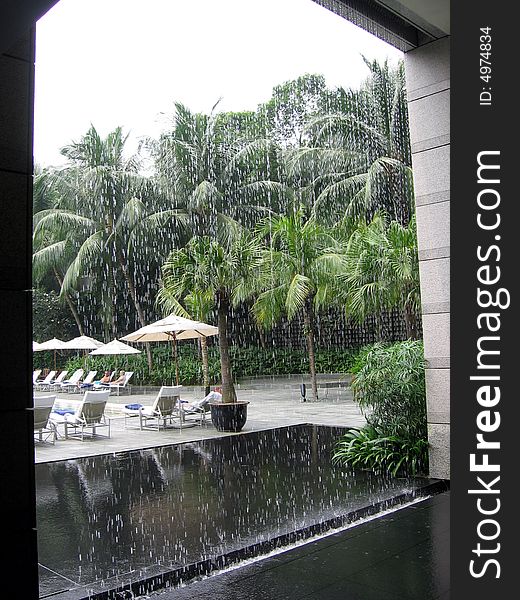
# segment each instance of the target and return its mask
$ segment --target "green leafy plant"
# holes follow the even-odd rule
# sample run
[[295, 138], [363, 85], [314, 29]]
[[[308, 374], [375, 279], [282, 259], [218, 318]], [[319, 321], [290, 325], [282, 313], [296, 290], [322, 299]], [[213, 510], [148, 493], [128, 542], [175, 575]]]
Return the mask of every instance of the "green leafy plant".
[[352, 385], [354, 396], [366, 418], [368, 425], [361, 429], [350, 429], [338, 442], [333, 458], [334, 462], [389, 472], [394, 475], [400, 473], [412, 475], [427, 472], [428, 456], [423, 345], [421, 341], [406, 341], [388, 345], [379, 343], [360, 351], [353, 365], [355, 375]]
[[[130, 384], [157, 386], [164, 385], [175, 380], [175, 370], [171, 348], [166, 343], [152, 347], [153, 361], [153, 369], [149, 370], [145, 355], [97, 356], [72, 356], [58, 353], [58, 367], [62, 366], [70, 371], [80, 368], [92, 369], [101, 372], [108, 369], [113, 370], [121, 369], [135, 371]], [[233, 363], [233, 375], [237, 380], [245, 378], [275, 376], [304, 373], [308, 372], [308, 358], [304, 349], [264, 348], [253, 346], [244, 347], [235, 345], [230, 347], [230, 353]], [[204, 385], [202, 358], [197, 344], [186, 341], [178, 345], [180, 382], [184, 385]], [[317, 370], [321, 373], [347, 373], [357, 351], [338, 349], [317, 350], [316, 357]], [[220, 360], [218, 347], [214, 344], [208, 347], [208, 376], [210, 385], [217, 385], [220, 380]], [[34, 357], [34, 367], [48, 367], [52, 360], [52, 352], [35, 352]]]
[[341, 464], [349, 464], [353, 467], [360, 467], [370, 469], [376, 472], [390, 472], [393, 476], [400, 475], [414, 475], [426, 473], [428, 464], [428, 441], [422, 438], [414, 440], [394, 435], [390, 436], [382, 436], [373, 426], [368, 426], [362, 429], [350, 429], [337, 444], [333, 457], [333, 462]]
[[408, 438], [418, 439], [426, 437], [426, 418], [424, 358], [422, 341], [407, 340], [389, 345], [380, 343], [374, 344], [362, 358], [363, 364], [357, 373], [352, 385], [354, 396], [368, 421], [372, 425], [383, 435], [396, 435]]

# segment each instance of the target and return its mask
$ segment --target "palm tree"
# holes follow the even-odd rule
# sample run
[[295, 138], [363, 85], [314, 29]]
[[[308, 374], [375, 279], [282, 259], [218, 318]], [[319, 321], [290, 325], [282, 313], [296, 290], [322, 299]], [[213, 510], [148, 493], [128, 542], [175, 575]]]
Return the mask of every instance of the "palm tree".
[[[72, 243], [66, 238], [61, 240], [50, 237], [45, 238], [40, 236], [37, 241], [37, 245], [33, 245], [33, 281], [37, 284], [41, 282], [47, 275], [51, 274], [59, 288], [62, 288], [64, 275], [74, 258], [74, 248]], [[61, 296], [68, 306], [75, 321], [78, 329], [79, 335], [84, 335], [84, 331], [83, 324], [72, 298], [70, 292], [64, 291]]]
[[314, 400], [318, 399], [315, 356], [315, 316], [318, 311], [332, 304], [335, 294], [333, 282], [335, 274], [340, 273], [342, 269], [341, 248], [330, 230], [321, 225], [313, 218], [307, 218], [305, 208], [295, 208], [286, 215], [271, 216], [262, 223], [259, 229], [270, 245], [262, 253], [262, 271], [257, 277], [257, 285], [262, 290], [252, 308], [257, 321], [267, 328], [271, 328], [285, 313], [290, 321], [299, 313], [303, 313], [304, 323], [304, 330], [309, 358], [309, 367]]
[[[34, 238], [39, 248], [47, 240], [64, 240], [75, 248], [75, 254], [64, 275], [60, 294], [65, 295], [81, 287], [81, 279], [88, 277], [100, 283], [105, 329], [112, 328], [112, 335], [117, 335], [114, 314], [114, 301], [121, 277], [124, 287], [134, 306], [141, 326], [146, 324], [144, 309], [136, 284], [136, 274], [148, 271], [151, 262], [160, 260], [161, 250], [155, 242], [152, 256], [149, 249], [151, 239], [168, 238], [164, 233], [164, 226], [171, 221], [182, 222], [182, 216], [173, 210], [158, 210], [150, 183], [138, 173], [139, 164], [136, 157], [125, 159], [124, 150], [126, 138], [118, 127], [103, 140], [93, 126], [80, 140], [62, 149], [62, 153], [70, 160], [64, 169], [55, 173], [55, 187], [59, 189], [60, 199], [57, 207], [41, 211], [35, 215]], [[148, 361], [151, 367], [151, 354], [147, 344]], [[167, 254], [163, 247], [163, 257]]]
[[167, 294], [180, 301], [191, 295], [194, 298], [212, 299], [212, 310], [216, 310], [219, 336], [222, 384], [222, 401], [228, 403], [236, 401], [236, 394], [233, 381], [231, 360], [229, 351], [228, 322], [231, 307], [249, 296], [254, 286], [251, 282], [259, 270], [261, 262], [261, 251], [257, 239], [244, 231], [229, 237], [225, 245], [207, 236], [194, 236], [184, 248], [173, 250], [163, 266], [163, 286]]
[[408, 339], [418, 339], [417, 318], [420, 307], [420, 297], [419, 274], [415, 216], [406, 227], [394, 221], [390, 222], [385, 215], [377, 214], [369, 224], [362, 223], [351, 236], [347, 246], [344, 265], [344, 273], [339, 279], [338, 295], [342, 295], [346, 299], [347, 313], [362, 322], [370, 315], [380, 316], [382, 312], [397, 308], [403, 311]]
[[289, 164], [293, 172], [315, 172], [314, 188], [317, 196], [314, 211], [324, 221], [337, 220], [346, 215], [371, 219], [378, 210], [384, 210], [394, 220], [407, 224], [413, 212], [413, 184], [404, 70], [402, 61], [394, 70], [386, 63], [371, 62], [364, 60], [370, 71], [370, 76], [361, 91], [345, 92], [344, 110], [321, 115], [311, 120], [306, 127], [311, 140], [305, 147], [295, 151], [289, 156]]
[[232, 127], [235, 121], [242, 122], [238, 114], [235, 119], [227, 113], [205, 115], [192, 112], [182, 104], [176, 102], [173, 126], [170, 132], [163, 134], [157, 142], [150, 142], [160, 187], [172, 205], [185, 215], [191, 235], [205, 236], [210, 235], [225, 244], [231, 231], [237, 232], [239, 225], [248, 226], [278, 207], [284, 194], [284, 187], [275, 180], [278, 159], [276, 146], [269, 140], [253, 137], [255, 130], [250, 124], [243, 130], [247, 133], [242, 134]]
[[[74, 257], [75, 252], [73, 244], [65, 235], [63, 239], [50, 232], [46, 232], [33, 240], [33, 280], [36, 285], [48, 283], [61, 289], [64, 276]], [[59, 196], [56, 189], [53, 185], [53, 177], [49, 170], [40, 168], [36, 165], [35, 170], [33, 192], [33, 214], [39, 213], [51, 209], [59, 202]], [[80, 335], [84, 335], [84, 328], [71, 293], [66, 292], [60, 296], [67, 304], [76, 323]], [[47, 280], [50, 275], [51, 280]]]

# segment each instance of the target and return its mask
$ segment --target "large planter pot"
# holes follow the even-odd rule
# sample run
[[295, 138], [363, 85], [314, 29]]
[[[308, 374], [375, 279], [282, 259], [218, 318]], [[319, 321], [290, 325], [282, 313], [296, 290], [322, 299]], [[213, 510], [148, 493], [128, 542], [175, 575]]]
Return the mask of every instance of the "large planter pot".
[[239, 401], [235, 403], [228, 403], [214, 402], [210, 403], [211, 409], [211, 415], [212, 423], [218, 431], [239, 432], [245, 424], [247, 419], [247, 409], [248, 401]]

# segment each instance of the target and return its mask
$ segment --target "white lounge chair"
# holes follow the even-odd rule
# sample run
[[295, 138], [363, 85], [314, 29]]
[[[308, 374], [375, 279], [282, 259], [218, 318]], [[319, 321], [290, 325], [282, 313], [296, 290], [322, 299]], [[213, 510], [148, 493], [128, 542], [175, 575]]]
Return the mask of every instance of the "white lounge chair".
[[62, 391], [76, 391], [79, 382], [85, 370], [81, 368], [74, 371], [70, 379], [62, 381], [59, 389]]
[[[83, 399], [77, 409], [73, 414], [68, 413], [62, 415], [52, 412], [50, 417], [55, 424], [64, 426], [65, 439], [75, 435], [80, 435], [83, 442], [84, 439], [85, 429], [92, 428], [91, 437], [102, 435], [96, 432], [96, 429], [108, 427], [108, 435], [105, 437], [110, 437], [110, 419], [104, 416], [104, 412], [109, 394], [109, 390], [102, 391], [89, 391], [85, 392]], [[72, 434], [68, 432], [71, 428], [73, 430]]]
[[54, 370], [55, 371], [50, 371], [44, 379], [36, 382], [35, 389], [38, 390], [44, 391], [44, 390], [48, 389], [51, 383], [54, 379], [56, 375], [56, 371]]
[[109, 382], [107, 383], [103, 383], [99, 380], [93, 382], [94, 386], [93, 389], [96, 390], [100, 390], [109, 389], [109, 385], [113, 378], [116, 372], [117, 371], [114, 371], [110, 372]]
[[78, 386], [77, 387], [78, 391], [82, 389], [83, 388], [93, 388], [94, 379], [97, 373], [97, 371], [89, 371], [89, 372], [83, 381], [78, 382]]
[[54, 423], [50, 419], [50, 415], [56, 399], [56, 395], [34, 397], [34, 409], [33, 407], [34, 425], [35, 441], [46, 442], [50, 439], [54, 445], [56, 438], [56, 428]]
[[210, 402], [215, 401], [221, 401], [222, 396], [219, 392], [211, 391], [205, 397], [200, 400], [196, 400], [190, 403], [182, 404], [181, 409], [184, 417], [189, 421], [189, 416], [193, 415], [197, 417], [201, 426], [204, 426], [206, 421], [206, 413], [210, 411]]
[[62, 371], [61, 371], [57, 378], [52, 381], [49, 385], [48, 388], [50, 391], [59, 390], [61, 389], [61, 385], [68, 373], [68, 371], [64, 370]]
[[37, 383], [38, 378], [42, 371], [42, 369], [37, 369], [33, 371], [33, 385]]
[[110, 383], [109, 386], [110, 391], [112, 392], [112, 390], [117, 390], [117, 395], [119, 396], [120, 389], [125, 389], [131, 377], [133, 376], [134, 372], [126, 372], [125, 375], [124, 381], [121, 383]]
[[148, 421], [155, 421], [157, 430], [161, 429], [161, 423], [164, 429], [168, 421], [172, 425], [172, 420], [178, 412], [176, 407], [180, 399], [180, 392], [182, 385], [177, 386], [162, 386], [159, 391], [152, 405], [148, 406], [135, 405], [135, 408], [124, 408], [125, 417], [125, 428], [127, 424], [128, 418], [139, 417], [139, 423], [141, 431], [148, 426]]

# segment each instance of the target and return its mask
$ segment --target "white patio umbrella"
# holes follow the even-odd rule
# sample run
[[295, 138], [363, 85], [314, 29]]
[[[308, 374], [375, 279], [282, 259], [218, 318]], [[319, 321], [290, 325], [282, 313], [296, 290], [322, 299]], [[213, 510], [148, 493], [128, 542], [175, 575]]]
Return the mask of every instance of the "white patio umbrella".
[[106, 344], [105, 344], [89, 353], [91, 355], [97, 356], [100, 355], [122, 355], [139, 354], [142, 352], [128, 345], [123, 343], [116, 339]]
[[93, 338], [83, 335], [65, 342], [66, 348], [70, 349], [89, 350], [93, 350], [99, 348], [103, 346], [103, 342], [98, 341]]
[[54, 350], [54, 368], [56, 371], [56, 350], [65, 349], [66, 347], [66, 342], [63, 341], [56, 338], [53, 338], [42, 343], [34, 350], [34, 345], [33, 348], [34, 351], [39, 351]]
[[198, 321], [192, 320], [172, 314], [164, 318], [141, 328], [136, 331], [121, 338], [122, 340], [136, 342], [168, 341], [172, 341], [174, 358], [176, 373], [176, 384], [179, 385], [179, 374], [178, 367], [177, 348], [176, 344], [177, 340], [190, 339], [213, 336], [218, 334], [218, 328], [214, 326]]
[[41, 348], [40, 347], [41, 344], [37, 343], [39, 342], [33, 341], [33, 347], [32, 345], [33, 351], [37, 351]]
[[141, 351], [128, 345], [123, 343], [116, 339], [108, 343], [103, 345], [89, 353], [92, 355], [113, 355], [136, 354], [141, 354]]
[[84, 366], [86, 369], [87, 355], [88, 351], [99, 348], [99, 347], [103, 346], [103, 342], [101, 342], [93, 338], [83, 335], [75, 338], [66, 342], [66, 348], [72, 350], [84, 350]]

